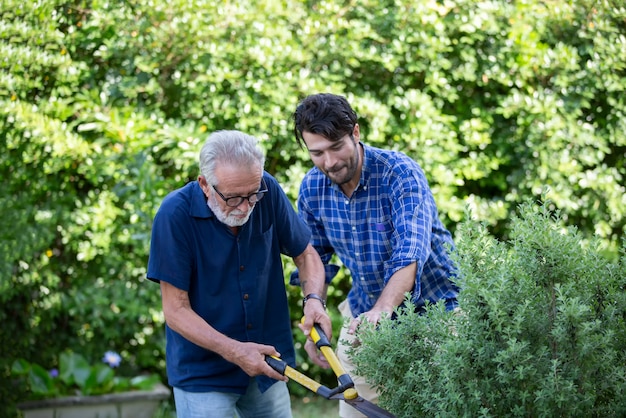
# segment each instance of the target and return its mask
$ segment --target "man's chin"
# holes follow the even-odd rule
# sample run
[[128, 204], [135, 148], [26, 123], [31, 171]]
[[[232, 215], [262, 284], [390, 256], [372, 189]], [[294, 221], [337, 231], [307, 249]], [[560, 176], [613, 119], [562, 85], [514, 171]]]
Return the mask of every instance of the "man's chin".
[[350, 181], [350, 179], [346, 179], [346, 178], [342, 176], [338, 176], [331, 174], [327, 174], [327, 175], [331, 181], [335, 184], [340, 186]]
[[225, 223], [229, 226], [234, 227], [239, 227], [244, 225], [249, 219], [249, 215], [247, 215], [243, 217], [233, 216], [228, 217]]

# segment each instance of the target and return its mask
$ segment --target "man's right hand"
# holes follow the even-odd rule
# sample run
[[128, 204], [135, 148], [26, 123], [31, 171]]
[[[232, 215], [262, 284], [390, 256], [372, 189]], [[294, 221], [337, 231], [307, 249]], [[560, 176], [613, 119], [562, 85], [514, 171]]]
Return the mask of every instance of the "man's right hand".
[[247, 374], [252, 377], [260, 375], [265, 375], [274, 379], [287, 382], [289, 380], [286, 376], [282, 375], [269, 366], [265, 360], [266, 355], [280, 357], [280, 353], [272, 346], [248, 342], [237, 342], [225, 358], [229, 361], [239, 366]]

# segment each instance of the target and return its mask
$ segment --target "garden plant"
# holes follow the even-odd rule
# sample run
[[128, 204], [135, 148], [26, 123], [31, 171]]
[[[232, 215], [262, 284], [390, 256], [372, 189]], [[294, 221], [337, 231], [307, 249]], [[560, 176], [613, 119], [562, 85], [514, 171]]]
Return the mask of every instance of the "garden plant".
[[489, 234], [484, 224], [467, 220], [460, 226], [456, 256], [461, 290], [458, 312], [446, 312], [441, 306], [431, 305], [423, 316], [408, 308], [400, 311], [396, 320], [386, 319], [377, 329], [369, 328], [360, 333], [361, 345], [353, 355], [359, 371], [382, 389], [381, 402], [399, 417], [623, 417], [626, 413], [626, 241], [620, 259], [612, 261], [602, 255], [599, 241], [587, 242], [576, 228], [564, 226], [562, 217], [551, 203], [535, 204], [529, 203], [521, 205], [519, 215], [512, 219], [511, 241], [501, 242]]
[[14, 361], [12, 368], [13, 375], [23, 377], [33, 399], [41, 399], [68, 396], [84, 396], [106, 394], [135, 390], [151, 390], [161, 380], [157, 374], [147, 375], [139, 375], [131, 377], [115, 375], [115, 370], [121, 364], [121, 357], [117, 352], [107, 351], [100, 362], [91, 363], [80, 354], [67, 350], [59, 355], [59, 368], [47, 369], [40, 365], [23, 359], [18, 359]]

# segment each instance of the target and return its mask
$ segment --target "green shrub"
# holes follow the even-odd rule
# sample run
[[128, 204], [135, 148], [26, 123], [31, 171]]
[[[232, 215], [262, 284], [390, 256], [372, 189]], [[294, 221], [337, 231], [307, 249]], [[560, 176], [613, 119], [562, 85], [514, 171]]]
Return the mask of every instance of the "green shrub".
[[597, 241], [586, 245], [577, 229], [564, 227], [559, 213], [550, 211], [549, 204], [534, 205], [526, 202], [520, 208], [520, 215], [512, 220], [511, 241], [501, 242], [489, 235], [485, 226], [473, 221], [466, 221], [460, 226], [455, 257], [459, 265], [461, 291], [459, 312], [447, 312], [438, 305], [429, 306], [426, 314], [420, 316], [410, 310], [402, 310], [395, 321], [385, 320], [376, 331], [370, 327], [361, 333], [362, 348], [353, 355], [359, 371], [382, 389], [381, 402], [400, 417], [432, 416], [437, 417], [553, 417], [620, 417], [626, 414], [626, 252], [618, 263], [602, 257]]

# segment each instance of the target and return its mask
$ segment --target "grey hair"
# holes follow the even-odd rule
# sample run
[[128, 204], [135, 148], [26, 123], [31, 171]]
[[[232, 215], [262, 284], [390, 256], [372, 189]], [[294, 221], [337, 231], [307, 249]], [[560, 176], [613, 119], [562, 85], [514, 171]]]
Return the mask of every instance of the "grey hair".
[[236, 130], [221, 130], [213, 133], [208, 137], [200, 152], [199, 159], [200, 174], [205, 177], [209, 184], [216, 184], [216, 180], [214, 175], [217, 164], [227, 164], [249, 168], [257, 166], [262, 170], [265, 162], [265, 157], [262, 150], [258, 145], [258, 140], [252, 136]]

